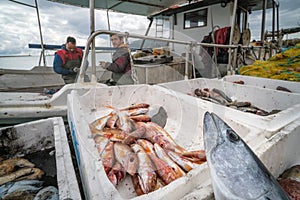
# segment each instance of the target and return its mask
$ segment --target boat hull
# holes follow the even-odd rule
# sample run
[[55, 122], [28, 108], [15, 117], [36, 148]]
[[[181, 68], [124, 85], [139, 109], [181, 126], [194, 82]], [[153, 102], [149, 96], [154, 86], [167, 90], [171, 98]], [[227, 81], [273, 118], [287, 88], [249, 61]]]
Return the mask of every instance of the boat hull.
[[0, 92], [12, 92], [10, 91], [16, 92], [20, 91], [25, 92], [27, 91], [32, 92], [42, 92], [44, 88], [49, 89], [57, 89], [61, 88], [64, 84], [64, 82], [60, 74], [54, 72], [52, 67], [45, 67], [37, 66], [29, 70], [15, 70], [1, 69], [0, 72], [1, 76], [0, 77]]

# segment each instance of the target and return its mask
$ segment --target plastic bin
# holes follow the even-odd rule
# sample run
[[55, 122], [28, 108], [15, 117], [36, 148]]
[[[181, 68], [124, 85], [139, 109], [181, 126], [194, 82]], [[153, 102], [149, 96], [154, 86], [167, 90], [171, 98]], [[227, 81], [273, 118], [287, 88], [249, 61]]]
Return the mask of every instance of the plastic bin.
[[[186, 98], [196, 98], [199, 106], [210, 111], [213, 111], [217, 114], [227, 116], [224, 118], [229, 118], [241, 124], [246, 124], [271, 132], [276, 132], [294, 120], [300, 117], [300, 95], [295, 93], [289, 93], [270, 89], [266, 89], [248, 85], [242, 85], [216, 79], [197, 78], [199, 79], [185, 80], [159, 84], [159, 86], [172, 90], [182, 94], [186, 95]], [[280, 112], [266, 116], [262, 116], [250, 113], [243, 112], [232, 108], [217, 104], [192, 96], [196, 88], [216, 88], [222, 91], [233, 100], [242, 101], [249, 101], [253, 105], [259, 108], [270, 112], [273, 110], [280, 110]]]
[[[84, 190], [87, 199], [176, 199], [180, 199], [194, 189], [198, 187], [206, 188], [203, 194], [207, 197], [212, 195], [211, 187], [209, 185], [209, 172], [206, 162], [190, 171], [187, 175], [176, 180], [156, 191], [141, 196], [137, 196], [134, 190], [129, 176], [119, 185], [115, 188], [108, 179], [104, 171], [102, 163], [97, 150], [88, 125], [93, 121], [107, 114], [111, 111], [104, 107], [109, 105], [118, 108], [123, 108], [135, 103], [147, 103], [151, 105], [159, 105], [164, 107], [168, 116], [166, 125], [164, 128], [179, 145], [189, 150], [194, 149], [204, 149], [202, 137], [203, 123], [203, 118], [204, 114], [207, 110], [199, 106], [196, 99], [191, 97], [187, 99], [185, 94], [176, 93], [172, 90], [165, 89], [159, 86], [139, 85], [134, 85], [130, 86], [123, 86], [92, 89], [84, 95], [79, 95], [76, 91], [72, 91], [68, 96], [68, 120], [71, 128], [72, 136]], [[260, 129], [237, 123], [227, 117], [223, 119], [242, 136], [245, 141], [249, 141], [253, 146], [257, 146], [267, 139]], [[256, 141], [252, 143], [254, 137], [261, 142]]]
[[[56, 180], [59, 192], [59, 199], [63, 200], [66, 199], [80, 200], [81, 197], [78, 185], [67, 139], [64, 123], [61, 117], [50, 118], [34, 121], [13, 126], [0, 128], [0, 141], [1, 139], [0, 149], [4, 156], [11, 155], [8, 157], [23, 157], [30, 156], [29, 161], [35, 164], [35, 166], [41, 169], [46, 173], [42, 176], [51, 177], [57, 177]], [[49, 152], [46, 150], [52, 150]]]
[[239, 75], [230, 75], [232, 76], [227, 76], [223, 77], [223, 80], [226, 81], [230, 82], [241, 81], [246, 85], [250, 85], [255, 86], [262, 88], [274, 89], [275, 91], [278, 86], [279, 86], [283, 87], [289, 90], [293, 93], [300, 93], [300, 83], [298, 82], [288, 81], [272, 79], [256, 77]]

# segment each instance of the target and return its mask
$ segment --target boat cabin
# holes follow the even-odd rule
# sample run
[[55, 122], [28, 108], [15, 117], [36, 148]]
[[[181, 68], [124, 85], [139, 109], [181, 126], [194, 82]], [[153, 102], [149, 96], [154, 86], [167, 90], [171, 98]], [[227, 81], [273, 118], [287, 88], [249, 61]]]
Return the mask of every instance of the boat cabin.
[[[254, 1], [243, 1], [239, 0], [235, 1], [213, 0], [204, 0], [202, 1], [194, 1], [178, 6], [173, 6], [154, 14], [149, 17], [150, 20], [156, 20], [156, 37], [163, 29], [159, 26], [166, 24], [161, 21], [167, 21], [169, 28], [169, 38], [186, 41], [187, 40], [191, 40], [198, 42], [211, 43], [225, 45], [237, 45], [241, 47], [237, 52], [237, 55], [232, 54], [231, 56], [236, 56], [243, 60], [237, 58], [229, 63], [230, 48], [225, 49], [223, 48], [207, 48], [208, 52], [211, 56], [215, 56], [214, 61], [219, 64], [232, 64], [235, 69], [241, 60], [246, 65], [245, 61], [241, 57], [250, 47], [251, 31], [249, 27], [249, 19], [253, 11], [262, 11], [261, 22], [261, 41], [267, 40], [265, 32], [266, 9], [272, 8], [272, 26], [273, 24], [272, 30], [269, 35], [272, 41], [279, 40], [275, 36], [279, 35], [279, 22], [278, 11], [279, 5], [276, 0]], [[183, 49], [175, 45], [173, 48], [179, 52], [185, 52]], [[260, 42], [260, 46], [261, 48], [264, 42]], [[255, 55], [255, 58], [257, 59], [261, 56]]]
[[[206, 65], [211, 66], [211, 63], [216, 63], [220, 72], [218, 75], [234, 74], [237, 68], [241, 64], [248, 64], [245, 60], [245, 54], [251, 52], [255, 61], [261, 57], [261, 50], [264, 48], [263, 43], [265, 40], [265, 32], [266, 10], [272, 8], [272, 34], [271, 32], [272, 41], [275, 41], [275, 35], [279, 37], [279, 17], [278, 11], [279, 5], [277, 0], [249, 0], [245, 1], [239, 0], [225, 0], [179, 1], [153, 1], [149, 2], [145, 0], [125, 1], [120, 1], [116, 0], [110, 1], [91, 0], [89, 1], [63, 0], [51, 0], [57, 2], [86, 7], [90, 7], [91, 13], [91, 33], [94, 32], [94, 9], [105, 9], [107, 12], [112, 11], [147, 16], [150, 21], [145, 35], [149, 36], [149, 31], [154, 25], [155, 34], [154, 39], [161, 38], [166, 38], [172, 41], [164, 40], [175, 57], [184, 57], [184, 59], [189, 59], [189, 63], [194, 67], [198, 65], [197, 60], [203, 60], [203, 55], [196, 59], [194, 55], [199, 55], [203, 51], [202, 46], [207, 51], [212, 60]], [[261, 20], [261, 38], [258, 47], [250, 46], [251, 32], [249, 26], [248, 19], [253, 11], [262, 11]], [[198, 50], [195, 50], [195, 45], [186, 46], [181, 43], [173, 42], [176, 41], [188, 41], [200, 46]], [[198, 69], [192, 69], [192, 75], [183, 75], [188, 78], [193, 77], [202, 76]], [[143, 40], [140, 47], [142, 49], [146, 39], [144, 38], [138, 38]], [[275, 43], [271, 48], [277, 48]], [[190, 69], [185, 69], [185, 74]], [[187, 68], [189, 64], [183, 66]], [[194, 58], [191, 58], [193, 54]]]

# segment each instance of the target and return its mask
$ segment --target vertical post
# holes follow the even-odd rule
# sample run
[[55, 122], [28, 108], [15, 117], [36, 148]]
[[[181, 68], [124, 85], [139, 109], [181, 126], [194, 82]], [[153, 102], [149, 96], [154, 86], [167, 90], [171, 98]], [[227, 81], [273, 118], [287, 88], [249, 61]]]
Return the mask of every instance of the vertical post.
[[263, 6], [262, 15], [262, 19], [261, 34], [261, 42], [264, 42], [265, 38], [265, 28], [266, 12], [267, 4], [267, 0], [263, 0]]
[[[91, 55], [92, 73], [91, 82], [96, 82], [96, 67], [95, 50], [95, 37], [91, 44], [91, 49], [92, 53]], [[95, 24], [94, 7], [94, 0], [90, 0], [90, 36], [95, 30]], [[89, 51], [89, 49], [85, 49], [85, 51]]]
[[276, 12], [275, 7], [276, 9], [275, 5], [276, 6], [274, 1], [271, 3], [273, 4], [272, 7], [273, 5], [272, 12], [272, 41], [276, 40], [275, 39], [275, 10]]
[[192, 47], [191, 44], [187, 46], [186, 53], [185, 67], [185, 71], [184, 80], [188, 80], [188, 75], [189, 69], [188, 71], [189, 65], [189, 57], [191, 50]]
[[[233, 45], [232, 44], [234, 29], [236, 18], [237, 1], [238, 0], [234, 0], [234, 3], [231, 17], [232, 17], [231, 29], [230, 34], [230, 38], [229, 45]], [[234, 73], [231, 65], [232, 49], [230, 48], [228, 49], [229, 53], [228, 60], [227, 70], [227, 74], [230, 75]]]
[[282, 40], [281, 36], [279, 34], [279, 1], [277, 5], [276, 3], [276, 10], [277, 18], [276, 16], [277, 24], [277, 41], [279, 41], [280, 45], [280, 49], [282, 44], [280, 40]]
[[[265, 33], [265, 24], [266, 12], [267, 4], [267, 0], [263, 0], [263, 4], [262, 17], [261, 33], [261, 42], [264, 47]], [[259, 51], [259, 60], [261, 57], [261, 48]]]
[[109, 12], [108, 14], [109, 10], [108, 8], [106, 12], [107, 17], [108, 29], [109, 31], [110, 29], [110, 23]]
[[39, 29], [41, 44], [42, 51], [41, 52], [39, 60], [39, 67], [41, 64], [41, 60], [43, 56], [44, 66], [46, 66], [45, 52], [43, 40], [41, 28], [40, 18], [39, 15], [39, 11], [38, 7], [37, 0], [35, 0], [35, 6], [37, 14]]
[[[151, 17], [150, 22], [146, 31], [145, 36], [148, 36], [149, 32], [153, 22], [153, 17], [152, 19]], [[142, 49], [144, 45], [145, 41], [145, 39], [143, 39], [140, 47]]]
[[[174, 39], [175, 37], [175, 33], [174, 28], [176, 24], [177, 26], [177, 15], [175, 14], [173, 14], [172, 19], [172, 24], [170, 26], [170, 39]], [[173, 43], [171, 43], [172, 47], [171, 45], [171, 49], [173, 52], [175, 48], [175, 44]]]

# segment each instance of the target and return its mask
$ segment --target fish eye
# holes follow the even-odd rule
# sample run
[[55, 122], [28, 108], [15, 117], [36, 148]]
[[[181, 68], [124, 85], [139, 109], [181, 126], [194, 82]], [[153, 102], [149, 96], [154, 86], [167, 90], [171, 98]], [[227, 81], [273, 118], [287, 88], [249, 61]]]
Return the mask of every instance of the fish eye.
[[240, 140], [240, 138], [233, 130], [229, 129], [228, 131], [227, 129], [227, 135], [228, 139], [232, 142], [235, 142]]

